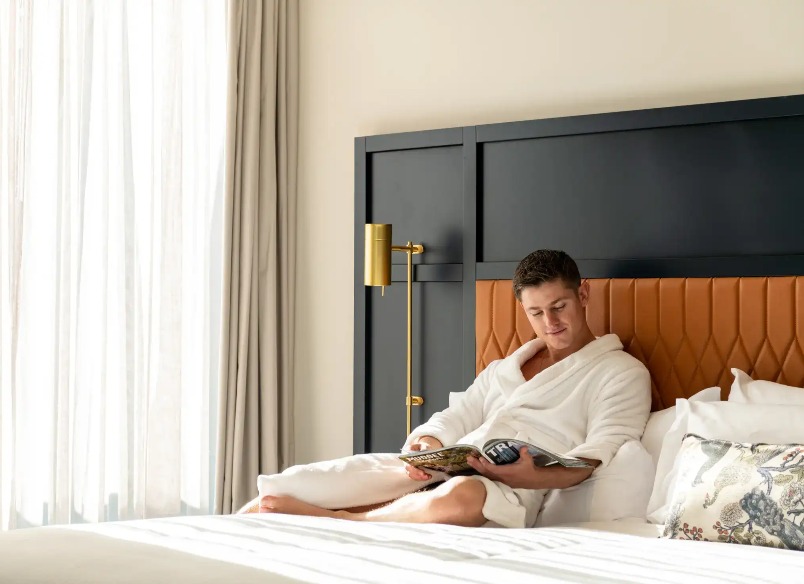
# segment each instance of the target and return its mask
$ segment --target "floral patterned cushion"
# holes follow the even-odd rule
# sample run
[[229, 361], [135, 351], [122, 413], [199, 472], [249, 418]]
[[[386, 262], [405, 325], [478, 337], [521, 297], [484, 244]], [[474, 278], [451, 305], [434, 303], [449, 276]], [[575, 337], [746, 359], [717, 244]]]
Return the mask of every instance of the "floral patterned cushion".
[[693, 434], [686, 434], [679, 455], [680, 469], [663, 534], [666, 538], [725, 542], [800, 550], [804, 550], [804, 445], [743, 444], [720, 440], [708, 440]]

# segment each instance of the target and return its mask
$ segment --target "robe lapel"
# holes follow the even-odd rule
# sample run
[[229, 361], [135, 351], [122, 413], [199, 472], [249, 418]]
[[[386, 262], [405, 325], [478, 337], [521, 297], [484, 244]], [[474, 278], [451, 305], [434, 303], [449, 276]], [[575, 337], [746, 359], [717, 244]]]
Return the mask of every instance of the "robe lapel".
[[[511, 359], [511, 370], [505, 371], [506, 375], [518, 375], [520, 382], [518, 386], [511, 384], [516, 388], [506, 396], [507, 400], [504, 409], [509, 411], [512, 409], [534, 401], [537, 395], [545, 395], [556, 388], [561, 387], [568, 378], [595, 362], [609, 352], [622, 349], [622, 345], [618, 337], [614, 334], [609, 334], [598, 338], [588, 344], [578, 351], [549, 367], [536, 375], [530, 381], [525, 381], [521, 373], [521, 364], [543, 347], [544, 343], [537, 338], [541, 345], [523, 345], [530, 350], [523, 351], [520, 359]], [[518, 351], [514, 355], [520, 356]]]

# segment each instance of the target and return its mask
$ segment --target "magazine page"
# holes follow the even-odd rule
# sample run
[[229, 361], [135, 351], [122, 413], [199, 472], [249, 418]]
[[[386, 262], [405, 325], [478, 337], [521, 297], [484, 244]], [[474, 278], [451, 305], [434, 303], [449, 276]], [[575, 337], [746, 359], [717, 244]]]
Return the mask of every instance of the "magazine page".
[[399, 458], [410, 465], [427, 470], [443, 472], [453, 475], [468, 475], [477, 473], [467, 462], [468, 456], [483, 456], [480, 450], [470, 445], [457, 445], [437, 449], [402, 453]]

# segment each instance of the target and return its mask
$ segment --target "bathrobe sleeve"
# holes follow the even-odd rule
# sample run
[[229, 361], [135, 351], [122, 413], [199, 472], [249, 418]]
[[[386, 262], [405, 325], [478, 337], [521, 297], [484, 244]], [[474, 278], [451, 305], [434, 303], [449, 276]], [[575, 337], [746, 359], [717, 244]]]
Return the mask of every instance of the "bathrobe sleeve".
[[603, 463], [599, 468], [606, 466], [622, 444], [631, 439], [639, 440], [642, 434], [650, 412], [651, 399], [650, 388], [650, 374], [643, 365], [639, 364], [620, 373], [607, 382], [591, 397], [588, 407], [588, 417], [586, 441], [567, 453], [571, 456], [599, 460]]
[[484, 423], [486, 406], [491, 390], [494, 373], [501, 360], [490, 363], [480, 374], [469, 388], [450, 399], [451, 405], [446, 409], [436, 413], [425, 423], [414, 429], [407, 439], [402, 449], [406, 449], [409, 445], [422, 436], [431, 436], [436, 438], [445, 446], [456, 444], [458, 440]]

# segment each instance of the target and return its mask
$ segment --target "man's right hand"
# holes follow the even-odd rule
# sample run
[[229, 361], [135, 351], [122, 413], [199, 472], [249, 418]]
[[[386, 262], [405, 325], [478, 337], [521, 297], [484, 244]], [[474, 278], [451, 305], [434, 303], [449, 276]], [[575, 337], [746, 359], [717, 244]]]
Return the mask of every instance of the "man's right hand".
[[[437, 439], [431, 436], [424, 436], [419, 438], [413, 443], [407, 446], [409, 451], [415, 451], [431, 450], [443, 447], [442, 443]], [[407, 464], [405, 466], [405, 471], [412, 480], [424, 481], [430, 479], [431, 475], [423, 470]]]

